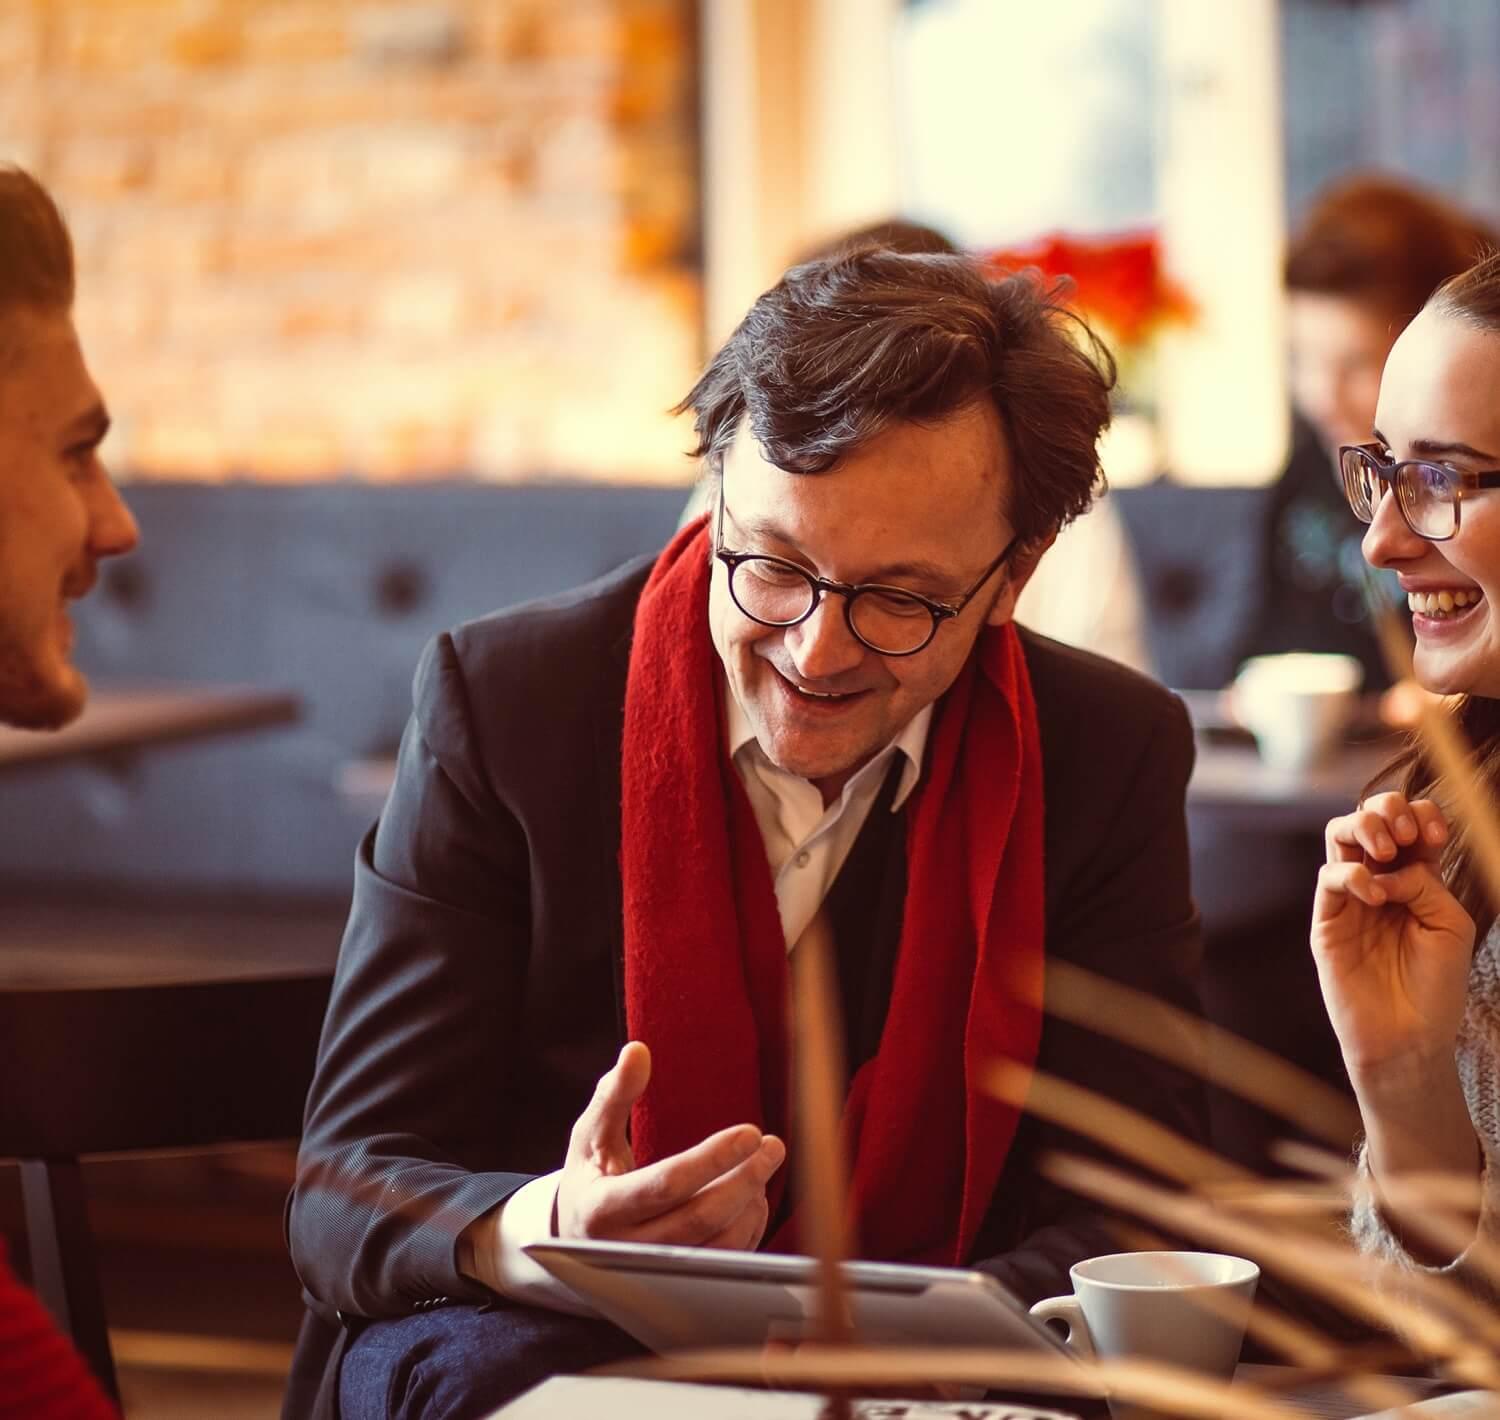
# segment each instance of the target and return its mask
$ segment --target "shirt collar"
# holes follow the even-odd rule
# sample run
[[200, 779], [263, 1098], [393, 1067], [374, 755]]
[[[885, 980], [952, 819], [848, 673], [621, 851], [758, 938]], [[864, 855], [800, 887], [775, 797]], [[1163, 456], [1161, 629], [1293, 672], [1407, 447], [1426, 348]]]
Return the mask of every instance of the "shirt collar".
[[[899, 782], [891, 806], [892, 813], [901, 809], [921, 778], [925, 749], [934, 709], [933, 704], [928, 704], [914, 716], [872, 762], [887, 763], [892, 752], [899, 752], [904, 758]], [[751, 723], [727, 682], [725, 688], [727, 742], [731, 759], [738, 760], [743, 752], [754, 755], [766, 763], [771, 763], [756, 739]]]

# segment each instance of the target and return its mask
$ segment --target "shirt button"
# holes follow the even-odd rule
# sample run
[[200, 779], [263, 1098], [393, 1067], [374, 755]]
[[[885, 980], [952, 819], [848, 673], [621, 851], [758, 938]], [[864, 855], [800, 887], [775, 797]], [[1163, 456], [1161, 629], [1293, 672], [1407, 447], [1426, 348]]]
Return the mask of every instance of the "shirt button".
[[794, 864], [798, 869], [807, 867], [811, 858], [809, 851], [804, 849], [798, 852], [794, 859]]

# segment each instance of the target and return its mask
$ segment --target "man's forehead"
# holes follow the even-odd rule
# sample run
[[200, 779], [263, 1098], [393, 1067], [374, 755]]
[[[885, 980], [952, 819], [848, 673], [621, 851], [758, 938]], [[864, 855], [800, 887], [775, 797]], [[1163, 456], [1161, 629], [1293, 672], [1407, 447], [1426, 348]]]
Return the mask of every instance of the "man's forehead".
[[944, 566], [992, 555], [991, 544], [1012, 535], [1008, 517], [1009, 477], [1006, 449], [997, 418], [978, 415], [919, 424], [912, 422], [887, 426], [821, 473], [793, 473], [770, 462], [751, 433], [742, 425], [724, 459], [725, 510], [740, 534], [769, 537], [816, 558], [830, 556], [834, 548], [850, 560], [839, 576], [897, 565]]
[[[931, 463], [945, 470], [959, 468], [969, 471], [976, 482], [990, 488], [1009, 479], [1009, 445], [1001, 415], [989, 401], [975, 401], [935, 420], [891, 420], [857, 443], [839, 453], [825, 471], [836, 471], [842, 463], [858, 460], [876, 450], [893, 452], [916, 470]], [[742, 473], [786, 474], [790, 472], [769, 459], [746, 419], [742, 418], [724, 455], [724, 468], [734, 467]]]

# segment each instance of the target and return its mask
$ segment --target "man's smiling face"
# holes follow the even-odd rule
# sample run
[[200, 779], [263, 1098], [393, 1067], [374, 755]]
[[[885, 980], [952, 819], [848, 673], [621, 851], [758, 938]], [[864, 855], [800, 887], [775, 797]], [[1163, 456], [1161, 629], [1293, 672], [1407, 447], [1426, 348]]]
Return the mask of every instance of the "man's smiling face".
[[77, 716], [86, 698], [86, 681], [71, 661], [73, 634], [66, 603], [87, 593], [95, 582], [99, 559], [130, 551], [139, 539], [136, 526], [100, 463], [97, 450], [110, 422], [86, 366], [68, 313], [21, 310], [0, 313], [0, 501], [0, 721], [32, 728], [53, 728]]
[[[1012, 481], [1008, 446], [999, 416], [988, 402], [975, 402], [934, 423], [893, 423], [826, 472], [797, 475], [768, 463], [744, 425], [723, 463], [723, 545], [731, 550], [776, 555], [836, 581], [900, 586], [939, 601], [956, 603], [1009, 541], [1013, 531], [1006, 513]], [[710, 630], [730, 688], [771, 762], [817, 784], [830, 801], [854, 772], [880, 752], [920, 710], [943, 694], [958, 676], [983, 626], [1008, 621], [1030, 565], [998, 570], [956, 619], [945, 620], [926, 649], [907, 657], [882, 656], [864, 646], [848, 629], [843, 596], [825, 595], [808, 621], [786, 629], [763, 626], [741, 613], [729, 593], [727, 567], [715, 560], [709, 602]]]

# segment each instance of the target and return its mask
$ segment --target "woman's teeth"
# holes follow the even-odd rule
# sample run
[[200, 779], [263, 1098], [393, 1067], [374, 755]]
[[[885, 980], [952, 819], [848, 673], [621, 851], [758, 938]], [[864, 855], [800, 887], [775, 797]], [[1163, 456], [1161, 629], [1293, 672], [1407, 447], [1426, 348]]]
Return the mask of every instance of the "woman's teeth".
[[1410, 611], [1432, 618], [1440, 619], [1478, 603], [1483, 595], [1478, 589], [1459, 589], [1433, 592], [1411, 592], [1406, 596]]

